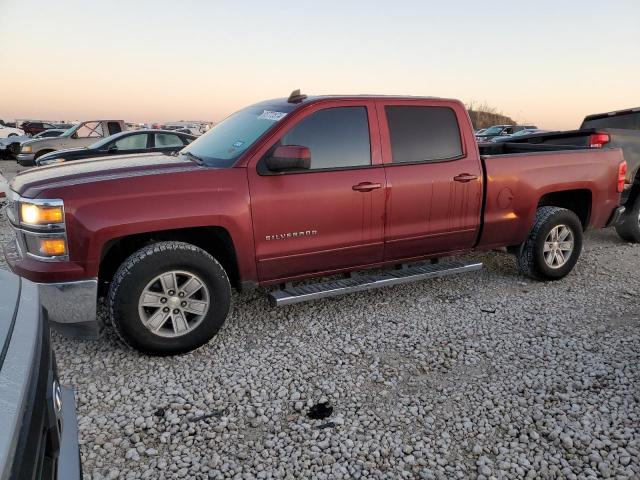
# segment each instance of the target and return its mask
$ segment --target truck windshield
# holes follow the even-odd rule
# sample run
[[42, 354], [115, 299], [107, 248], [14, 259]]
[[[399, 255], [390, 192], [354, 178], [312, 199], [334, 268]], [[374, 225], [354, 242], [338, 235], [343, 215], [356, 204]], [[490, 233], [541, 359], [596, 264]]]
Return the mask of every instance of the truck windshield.
[[180, 152], [189, 153], [199, 158], [208, 166], [223, 168], [230, 166], [265, 133], [286, 116], [296, 106], [283, 104], [278, 105], [258, 104], [239, 111], [231, 115], [187, 146]]

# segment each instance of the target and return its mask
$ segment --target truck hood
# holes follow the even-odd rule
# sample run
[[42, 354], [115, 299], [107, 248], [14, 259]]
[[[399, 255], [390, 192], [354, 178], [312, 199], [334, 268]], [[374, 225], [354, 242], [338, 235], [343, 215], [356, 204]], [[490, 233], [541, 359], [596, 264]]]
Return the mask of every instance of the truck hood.
[[29, 198], [36, 198], [42, 190], [67, 186], [140, 176], [166, 174], [198, 169], [203, 168], [184, 156], [176, 156], [154, 153], [125, 155], [114, 157], [101, 157], [30, 169], [15, 176], [11, 182], [10, 188], [21, 196]]

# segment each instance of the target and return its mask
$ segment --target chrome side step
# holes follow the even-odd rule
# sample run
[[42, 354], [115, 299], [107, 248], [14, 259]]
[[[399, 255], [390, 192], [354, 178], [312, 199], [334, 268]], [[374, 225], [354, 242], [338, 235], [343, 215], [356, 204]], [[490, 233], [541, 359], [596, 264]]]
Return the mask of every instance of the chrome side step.
[[396, 270], [391, 270], [375, 275], [355, 275], [348, 278], [320, 283], [295, 286], [289, 286], [269, 293], [271, 306], [283, 306], [322, 298], [335, 296], [389, 286], [413, 282], [450, 275], [468, 272], [481, 269], [484, 264], [480, 263], [449, 262], [451, 263], [424, 264], [406, 267]]

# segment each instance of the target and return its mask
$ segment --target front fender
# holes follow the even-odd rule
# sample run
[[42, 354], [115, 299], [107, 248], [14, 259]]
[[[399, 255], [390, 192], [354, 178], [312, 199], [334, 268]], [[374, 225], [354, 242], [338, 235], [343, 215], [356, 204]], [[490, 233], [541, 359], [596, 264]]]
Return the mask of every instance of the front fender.
[[235, 246], [241, 278], [250, 280], [256, 278], [252, 227], [249, 204], [249, 196], [245, 168], [215, 169], [204, 168], [185, 172], [161, 174], [80, 184], [42, 194], [64, 199], [69, 243], [70, 260], [82, 265], [88, 278], [97, 276], [102, 253], [106, 246], [115, 240], [132, 235], [201, 227], [222, 227], [229, 233]]

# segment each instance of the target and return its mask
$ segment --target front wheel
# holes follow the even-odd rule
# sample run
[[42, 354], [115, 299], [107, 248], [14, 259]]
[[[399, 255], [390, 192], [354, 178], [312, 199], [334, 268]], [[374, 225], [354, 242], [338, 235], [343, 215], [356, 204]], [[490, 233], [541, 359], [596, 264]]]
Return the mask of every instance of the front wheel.
[[640, 195], [638, 195], [633, 204], [625, 213], [620, 224], [615, 227], [618, 234], [625, 241], [636, 243], [640, 243]]
[[521, 273], [537, 280], [557, 280], [562, 278], [572, 271], [581, 253], [583, 241], [583, 232], [581, 223], [575, 213], [567, 209], [556, 207], [541, 207], [537, 211], [533, 228], [517, 255], [518, 268]]
[[116, 273], [109, 289], [108, 301], [110, 317], [115, 330], [124, 342], [141, 352], [153, 355], [170, 355], [183, 353], [196, 349], [209, 341], [223, 325], [230, 307], [230, 283], [225, 271], [218, 261], [205, 251], [188, 243], [178, 242], [158, 242], [142, 248], [125, 260]]

